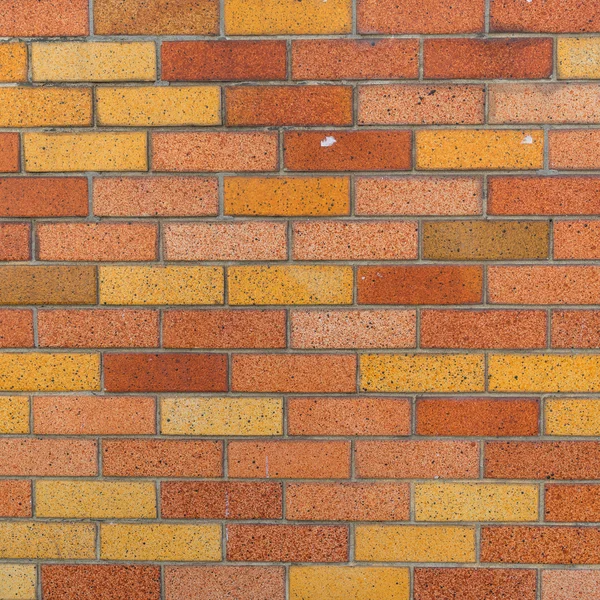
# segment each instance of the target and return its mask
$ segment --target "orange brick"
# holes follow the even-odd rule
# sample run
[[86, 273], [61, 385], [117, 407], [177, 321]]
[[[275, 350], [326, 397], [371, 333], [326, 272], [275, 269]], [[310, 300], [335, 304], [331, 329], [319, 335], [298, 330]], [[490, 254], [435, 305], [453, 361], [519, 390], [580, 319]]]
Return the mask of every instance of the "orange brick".
[[545, 520], [549, 522], [598, 522], [600, 518], [600, 485], [568, 485], [550, 484], [545, 486]]
[[30, 259], [30, 225], [25, 223], [0, 223], [0, 261], [25, 261]]
[[89, 34], [88, 19], [88, 0], [0, 0], [0, 37], [32, 37], [83, 36]]
[[0, 347], [5, 348], [28, 347], [32, 347], [34, 343], [33, 314], [31, 310], [20, 310], [11, 309], [7, 310], [0, 310]]
[[0, 480], [0, 516], [4, 518], [7, 517], [32, 517], [32, 489], [31, 482], [26, 480]]
[[600, 348], [600, 311], [590, 310], [554, 310], [552, 313], [552, 347], [557, 348]]
[[15, 133], [0, 133], [0, 172], [18, 172], [20, 169], [20, 147], [19, 134]]
[[27, 80], [28, 59], [27, 56], [27, 47], [24, 43], [14, 42], [9, 43], [4, 43], [0, 44], [0, 82], [14, 83], [15, 82], [23, 82]]
[[600, 168], [600, 130], [592, 129], [572, 129], [570, 130], [558, 130], [549, 132], [549, 156], [550, 168], [570, 170], [570, 169], [591, 170]]
[[566, 260], [589, 259], [596, 259], [600, 258], [600, 223], [596, 221], [584, 220], [576, 221], [556, 221], [554, 224], [554, 258]]

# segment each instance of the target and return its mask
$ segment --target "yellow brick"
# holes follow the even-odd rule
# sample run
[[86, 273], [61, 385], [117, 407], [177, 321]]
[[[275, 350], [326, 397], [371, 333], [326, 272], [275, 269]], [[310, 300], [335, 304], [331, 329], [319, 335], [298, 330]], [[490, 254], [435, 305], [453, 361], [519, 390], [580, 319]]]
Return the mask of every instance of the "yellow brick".
[[490, 391], [514, 392], [600, 392], [600, 355], [532, 354], [491, 354], [488, 359], [489, 387]]
[[153, 42], [136, 42], [132, 43], [110, 42], [61, 42], [57, 43], [33, 43], [31, 53], [33, 81], [99, 81], [152, 81], [156, 79], [156, 50]]
[[197, 125], [217, 125], [221, 123], [220, 103], [221, 89], [216, 86], [197, 86], [175, 87], [120, 87], [116, 88], [100, 87], [95, 91], [99, 125], [128, 126], [174, 126]]
[[14, 397], [0, 397], [0, 434], [29, 433], [29, 398], [16, 396]]
[[93, 559], [95, 555], [95, 526], [90, 523], [54, 523], [23, 521], [14, 521], [10, 522], [0, 522], [0, 558], [19, 559]]
[[107, 133], [89, 132], [85, 133], [45, 134], [41, 133], [24, 134], [24, 143], [26, 170], [32, 172], [119, 171], [147, 171], [147, 134], [143, 132], [113, 132]]
[[283, 403], [282, 398], [223, 398], [164, 398], [161, 403], [161, 433], [171, 435], [201, 435], [224, 436], [248, 435], [259, 436], [282, 435]]
[[425, 170], [445, 170], [449, 169], [468, 170], [491, 169], [538, 169], [543, 167], [543, 153], [544, 147], [543, 132], [539, 130], [425, 130], [416, 132], [417, 160], [417, 168]]
[[545, 415], [545, 433], [550, 435], [600, 436], [600, 399], [574, 398], [555, 398], [546, 400]]
[[207, 305], [222, 304], [224, 296], [224, 280], [223, 269], [219, 267], [188, 267], [169, 266], [165, 267], [100, 267], [100, 303], [108, 305]]
[[36, 600], [36, 567], [32, 564], [22, 565], [0, 564], [0, 598], [3, 600]]
[[415, 513], [417, 521], [536, 521], [538, 517], [538, 503], [539, 493], [538, 486], [523, 484], [451, 483], [416, 483], [415, 488]]
[[360, 356], [361, 391], [393, 392], [397, 391], [408, 392], [475, 392], [484, 390], [484, 356], [476, 354], [370, 354]]
[[323, 34], [350, 33], [352, 28], [352, 5], [351, 0], [306, 0], [302, 2], [295, 0], [225, 0], [225, 34], [230, 35]]
[[600, 78], [600, 37], [593, 37], [587, 38], [559, 38], [557, 46], [558, 79], [596, 79]]
[[4, 43], [0, 45], [0, 82], [6, 83], [27, 81], [27, 49], [25, 43]]
[[356, 546], [355, 553], [357, 561], [398, 562], [475, 562], [475, 531], [472, 527], [444, 526], [399, 526], [359, 525], [356, 529]]
[[350, 214], [350, 190], [349, 179], [345, 177], [285, 177], [281, 178], [271, 177], [267, 178], [255, 177], [229, 177], [224, 180], [225, 213], [232, 215], [261, 216], [330, 216]]
[[73, 126], [89, 126], [92, 122], [92, 99], [91, 88], [79, 88], [5, 87], [0, 89], [0, 127], [50, 127]]
[[351, 267], [341, 266], [294, 266], [254, 266], [232, 267], [228, 268], [229, 300], [231, 305], [260, 305], [281, 304], [302, 305], [315, 304], [352, 304], [353, 272]]
[[0, 353], [0, 390], [15, 391], [69, 391], [100, 390], [100, 360], [98, 354], [79, 353], [75, 354], [59, 353], [55, 354], [43, 353]]
[[156, 518], [156, 489], [153, 482], [78, 481], [49, 480], [40, 479], [36, 484], [36, 516], [42, 517], [106, 519]]
[[101, 558], [109, 560], [146, 561], [221, 561], [221, 526], [216, 524], [204, 525], [156, 524], [103, 524], [100, 531], [101, 547]]
[[385, 567], [303, 566], [290, 566], [290, 600], [409, 600], [409, 572], [407, 568]]

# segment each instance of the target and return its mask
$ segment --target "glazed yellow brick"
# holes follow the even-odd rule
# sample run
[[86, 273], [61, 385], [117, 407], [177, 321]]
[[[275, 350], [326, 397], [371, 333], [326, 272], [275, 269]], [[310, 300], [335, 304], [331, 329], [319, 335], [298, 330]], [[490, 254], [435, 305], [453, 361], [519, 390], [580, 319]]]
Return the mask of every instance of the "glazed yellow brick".
[[457, 130], [429, 130], [417, 131], [416, 136], [417, 158], [417, 168], [423, 170], [479, 170], [483, 169], [498, 170], [509, 169], [520, 170], [539, 169], [543, 167], [543, 155], [544, 147], [543, 132], [539, 130]]
[[476, 392], [484, 390], [484, 356], [477, 354], [369, 354], [360, 356], [360, 387], [362, 391], [381, 392]]
[[265, 436], [282, 434], [283, 410], [283, 398], [255, 398], [201, 397], [199, 398], [164, 398], [161, 402], [161, 430], [163, 434], [172, 435], [241, 436]]
[[409, 572], [408, 568], [383, 567], [326, 566], [290, 566], [290, 600], [408, 600], [410, 591]]
[[600, 37], [584, 37], [580, 38], [559, 38], [557, 45], [557, 71], [559, 79], [596, 79], [600, 78]]
[[100, 530], [101, 549], [100, 554], [102, 559], [111, 560], [142, 561], [218, 561], [222, 559], [221, 546], [221, 526], [216, 524], [202, 525], [158, 524], [102, 524]]
[[17, 559], [95, 559], [95, 526], [89, 523], [36, 522], [31, 521], [0, 522], [0, 558]]
[[308, 266], [290, 265], [288, 266], [252, 266], [232, 267], [228, 268], [229, 303], [233, 305], [307, 305], [352, 304], [353, 272], [351, 267], [343, 266]]
[[553, 354], [490, 354], [488, 368], [489, 391], [510, 392], [600, 392], [600, 355], [585, 354], [581, 355]]
[[0, 127], [47, 127], [88, 126], [92, 124], [92, 95], [91, 88], [61, 87], [57, 88], [35, 87], [2, 87], [0, 91]]
[[355, 556], [357, 561], [396, 562], [447, 562], [466, 563], [475, 561], [475, 531], [472, 527], [450, 526], [412, 526], [358, 525], [356, 529], [356, 541]]
[[130, 267], [112, 266], [100, 268], [100, 303], [107, 305], [205, 305], [223, 304], [224, 296], [224, 276], [222, 268], [205, 266], [193, 267], [168, 266], [164, 267]]
[[54, 134], [34, 133], [24, 134], [24, 146], [26, 170], [31, 172], [121, 171], [147, 171], [147, 134], [143, 132], [112, 132], [108, 133], [88, 132], [86, 133], [72, 133]]
[[82, 353], [71, 354], [67, 353], [0, 353], [0, 391], [69, 391], [100, 390], [100, 359], [98, 354]]
[[124, 126], [156, 126], [217, 125], [221, 123], [220, 88], [216, 86], [197, 86], [171, 87], [100, 87], [96, 89], [96, 104], [99, 125]]
[[122, 81], [152, 81], [156, 79], [156, 49], [154, 42], [45, 42], [37, 43], [33, 42], [31, 50], [32, 71], [33, 81], [56, 81], [60, 82], [89, 81], [99, 82]]
[[576, 398], [554, 398], [546, 400], [545, 411], [545, 433], [549, 435], [567, 436], [571, 435], [580, 436], [600, 436], [600, 399]]
[[0, 44], [0, 82], [5, 83], [21, 82], [27, 80], [27, 49], [24, 43], [16, 42], [18, 43], [4, 43]]
[[156, 518], [156, 488], [153, 482], [80, 481], [39, 479], [36, 484], [35, 498], [36, 516], [41, 517], [91, 519], [117, 519]]
[[23, 565], [21, 564], [0, 564], [0, 598], [3, 600], [36, 600], [36, 584], [37, 580], [36, 573], [36, 566], [32, 564]]
[[26, 397], [16, 396], [12, 397], [6, 396], [0, 396], [0, 434], [6, 434], [29, 433], [29, 399]]
[[296, 0], [225, 0], [225, 35], [259, 35], [334, 34], [351, 33], [352, 27], [352, 0], [305, 0], [301, 3]]
[[538, 486], [526, 484], [450, 483], [416, 483], [415, 488], [415, 518], [419, 521], [457, 521], [461, 522], [476, 521], [536, 521], [538, 517], [538, 509], [539, 491]]

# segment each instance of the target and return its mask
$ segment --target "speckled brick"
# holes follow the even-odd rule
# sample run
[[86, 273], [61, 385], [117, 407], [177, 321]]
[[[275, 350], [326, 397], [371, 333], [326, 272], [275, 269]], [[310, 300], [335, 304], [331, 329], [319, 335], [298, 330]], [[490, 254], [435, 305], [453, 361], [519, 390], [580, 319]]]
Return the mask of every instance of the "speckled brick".
[[541, 581], [543, 600], [584, 600], [593, 596], [597, 591], [600, 584], [600, 571], [585, 569], [571, 570], [554, 569], [543, 571]]
[[80, 36], [89, 34], [88, 17], [88, 0], [2, 0], [0, 7], [0, 36], [23, 37], [66, 36]]
[[594, 170], [600, 168], [600, 162], [598, 158], [600, 147], [600, 135], [597, 129], [566, 129], [549, 131], [549, 163], [551, 168], [569, 170]]
[[37, 588], [37, 567], [33, 564], [4, 564], [0, 566], [0, 594], [12, 600], [34, 600]]
[[569, 485], [547, 484], [545, 488], [545, 520], [549, 522], [598, 522], [600, 513], [600, 485]]
[[31, 256], [30, 247], [30, 241], [31, 233], [29, 224], [23, 223], [0, 223], [0, 261], [24, 261], [29, 260]]
[[0, 396], [0, 416], [1, 420], [0, 433], [5, 434], [26, 434], [30, 432], [30, 403], [28, 398], [19, 396]]
[[579, 38], [563, 37], [557, 39], [557, 75], [559, 79], [596, 79], [600, 78], [600, 69], [598, 65], [600, 57], [600, 40], [596, 37], [583, 37]]
[[552, 313], [552, 347], [559, 348], [600, 348], [600, 312], [593, 310], [554, 310]]
[[28, 62], [27, 55], [27, 47], [24, 43], [14, 42], [12, 43], [0, 44], [0, 82], [7, 83], [24, 82], [27, 78], [27, 66]]
[[[19, 135], [15, 133], [0, 133], [0, 172], [11, 173], [18, 172], [20, 168], [19, 162], [20, 152], [20, 144]], [[0, 180], [0, 185], [1, 183], [8, 180]]]
[[[0, 516], [4, 518], [23, 517], [32, 517], [32, 489], [31, 482], [26, 480], [2, 480], [0, 483]], [[0, 581], [3, 576], [0, 573]], [[0, 593], [2, 590], [0, 583]]]
[[7, 309], [9, 310], [0, 310], [0, 347], [4, 348], [19, 347], [32, 347], [34, 339], [33, 320], [33, 315], [31, 310]]

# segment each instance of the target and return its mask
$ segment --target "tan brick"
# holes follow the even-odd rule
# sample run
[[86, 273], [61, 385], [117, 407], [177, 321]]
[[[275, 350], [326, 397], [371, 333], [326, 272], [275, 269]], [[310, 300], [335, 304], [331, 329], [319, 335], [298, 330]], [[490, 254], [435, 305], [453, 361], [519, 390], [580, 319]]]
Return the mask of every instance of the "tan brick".
[[578, 38], [566, 37], [557, 39], [557, 75], [559, 79], [600, 79], [600, 37]]
[[32, 564], [2, 564], [0, 567], [0, 597], [6, 600], [36, 600], [36, 585], [37, 581], [36, 566]]
[[593, 398], [551, 398], [546, 400], [544, 416], [545, 424], [545, 431], [546, 435], [569, 436], [600, 436], [600, 400]]

